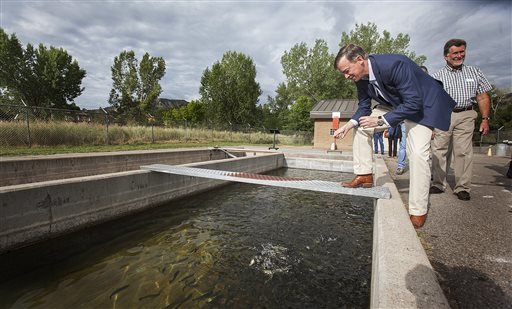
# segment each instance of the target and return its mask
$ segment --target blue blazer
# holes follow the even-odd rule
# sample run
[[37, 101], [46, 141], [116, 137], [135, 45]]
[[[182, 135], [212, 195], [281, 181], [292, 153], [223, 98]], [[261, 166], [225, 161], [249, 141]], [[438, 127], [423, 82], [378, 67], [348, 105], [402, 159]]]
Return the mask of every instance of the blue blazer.
[[407, 57], [402, 55], [387, 54], [369, 56], [373, 72], [381, 90], [390, 102], [385, 101], [375, 92], [374, 87], [369, 85], [369, 80], [359, 80], [356, 84], [359, 102], [357, 111], [352, 118], [358, 122], [360, 116], [367, 116], [371, 114], [371, 99], [375, 100], [381, 104], [392, 105], [392, 110], [383, 116], [390, 126], [396, 127], [404, 118], [431, 128], [437, 128], [444, 131], [449, 129], [452, 110], [456, 103], [444, 89], [441, 82], [433, 78], [422, 70], [419, 66]]

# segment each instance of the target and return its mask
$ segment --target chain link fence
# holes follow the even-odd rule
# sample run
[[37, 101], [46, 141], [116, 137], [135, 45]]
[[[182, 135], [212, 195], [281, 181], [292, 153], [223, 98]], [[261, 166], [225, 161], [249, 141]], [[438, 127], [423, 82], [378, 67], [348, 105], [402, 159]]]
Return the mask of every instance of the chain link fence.
[[[232, 142], [258, 144], [273, 144], [273, 136], [270, 132], [270, 128], [233, 125], [226, 122], [223, 127], [215, 126], [209, 121], [202, 125], [192, 125], [186, 120], [178, 121], [154, 122], [150, 116], [146, 125], [122, 125], [116, 122], [115, 117], [107, 111], [102, 109], [93, 111], [56, 109], [15, 105], [0, 105], [0, 147], [16, 147], [51, 146], [62, 145], [73, 146], [142, 143], [151, 143], [171, 141], [186, 142], [194, 141], [211, 142]], [[492, 130], [489, 134], [484, 136], [476, 132], [473, 137], [473, 145], [483, 149], [501, 143], [507, 143], [512, 144], [512, 129], [506, 129], [502, 127], [498, 130]], [[276, 142], [294, 145], [313, 145], [313, 132], [304, 132], [289, 130], [281, 130]]]
[[[193, 141], [210, 142], [229, 142], [259, 144], [273, 144], [273, 135], [267, 127], [256, 128], [248, 126], [238, 126], [227, 123], [222, 127], [215, 127], [208, 121], [203, 125], [192, 125], [185, 120], [181, 121], [156, 121], [148, 114], [146, 125], [126, 124], [117, 123], [114, 116], [104, 109], [93, 111], [55, 109], [51, 108], [31, 107], [18, 105], [0, 105], [0, 147], [13, 147], [54, 146], [58, 145], [77, 146], [115, 144], [115, 145], [141, 143], [174, 142], [189, 142]], [[296, 145], [312, 145], [313, 139], [313, 132], [303, 132], [282, 130], [277, 142]]]
[[39, 145], [49, 146], [62, 145], [103, 144], [109, 143], [108, 125], [112, 118], [106, 112], [96, 111], [98, 112], [88, 111], [55, 109], [53, 108], [29, 107], [16, 105], [0, 105], [0, 146], [25, 146], [29, 147]]
[[482, 135], [476, 132], [473, 136], [473, 148], [476, 153], [488, 153], [489, 148], [493, 148], [493, 152], [496, 152], [500, 147], [505, 153], [509, 154], [510, 150], [512, 143], [512, 129], [506, 129], [502, 127], [498, 130], [491, 130], [488, 135]]

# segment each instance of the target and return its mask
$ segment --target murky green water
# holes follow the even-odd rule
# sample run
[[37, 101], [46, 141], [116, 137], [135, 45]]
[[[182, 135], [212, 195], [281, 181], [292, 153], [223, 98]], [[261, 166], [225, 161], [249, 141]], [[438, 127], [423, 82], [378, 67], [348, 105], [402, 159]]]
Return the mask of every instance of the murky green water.
[[[0, 308], [189, 308], [315, 308], [368, 307], [370, 289], [373, 203], [372, 199], [289, 189], [242, 184], [233, 184], [211, 192], [173, 202], [155, 209], [14, 252], [0, 256]], [[340, 174], [336, 173], [291, 169], [276, 171], [274, 175], [329, 180], [340, 179]]]

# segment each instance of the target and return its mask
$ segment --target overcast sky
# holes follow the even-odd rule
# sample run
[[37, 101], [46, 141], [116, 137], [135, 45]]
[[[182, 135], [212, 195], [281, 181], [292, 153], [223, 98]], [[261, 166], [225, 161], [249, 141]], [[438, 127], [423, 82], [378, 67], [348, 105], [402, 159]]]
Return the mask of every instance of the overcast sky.
[[28, 44], [63, 47], [87, 73], [82, 84], [85, 90], [76, 100], [80, 107], [89, 109], [108, 106], [108, 97], [112, 84], [110, 66], [122, 50], [133, 50], [139, 62], [146, 51], [152, 56], [163, 57], [166, 63], [166, 74], [161, 83], [163, 90], [161, 97], [190, 100], [199, 98], [199, 86], [203, 71], [221, 59], [226, 51], [242, 52], [253, 59], [257, 70], [257, 78], [263, 92], [259, 103], [265, 103], [267, 95], [274, 96], [277, 84], [285, 80], [279, 58], [296, 44], [302, 42], [313, 48], [316, 38], [327, 42], [332, 53], [337, 53], [342, 32], [353, 30], [356, 24], [376, 23], [380, 33], [386, 29], [394, 37], [399, 33], [409, 34], [410, 38], [410, 50], [427, 57], [426, 65], [432, 74], [445, 64], [442, 53], [443, 44], [450, 38], [464, 38], [468, 43], [466, 64], [479, 66], [491, 82], [501, 88], [512, 88], [512, 1], [403, 1], [169, 1], [103, 1], [93, 0], [71, 1], [50, 1], [0, 0], [0, 25], [8, 35], [15, 33], [24, 47]]

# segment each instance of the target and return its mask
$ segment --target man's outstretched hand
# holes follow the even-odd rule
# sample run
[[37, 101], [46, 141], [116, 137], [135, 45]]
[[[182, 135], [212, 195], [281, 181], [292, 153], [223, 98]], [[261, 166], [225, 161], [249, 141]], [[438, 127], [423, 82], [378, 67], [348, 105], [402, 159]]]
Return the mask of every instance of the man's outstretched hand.
[[338, 129], [334, 132], [334, 137], [337, 138], [344, 138], [349, 131], [353, 128], [354, 128], [354, 124], [350, 121], [347, 122], [347, 123]]

